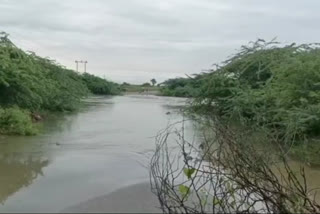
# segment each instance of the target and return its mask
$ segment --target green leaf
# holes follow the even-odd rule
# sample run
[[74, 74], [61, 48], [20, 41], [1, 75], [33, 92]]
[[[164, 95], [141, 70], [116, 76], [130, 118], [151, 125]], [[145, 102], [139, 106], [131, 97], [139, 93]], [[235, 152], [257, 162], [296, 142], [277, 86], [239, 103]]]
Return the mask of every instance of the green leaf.
[[299, 99], [301, 103], [308, 103], [308, 100], [305, 98], [301, 98]]
[[179, 185], [179, 190], [182, 196], [184, 197], [188, 195], [190, 191], [190, 188], [184, 185]]
[[213, 200], [213, 204], [215, 205], [219, 205], [221, 203], [221, 199], [220, 201], [217, 197], [214, 197]]
[[235, 209], [236, 205], [236, 202], [234, 201], [232, 201], [231, 204], [230, 204], [233, 209]]
[[184, 168], [184, 170], [183, 170], [185, 175], [186, 175], [188, 179], [190, 179], [192, 175], [196, 170], [197, 169], [192, 168], [188, 169], [190, 168]]
[[318, 93], [314, 92], [315, 91], [310, 91], [309, 94], [309, 96], [314, 98], [319, 97]]

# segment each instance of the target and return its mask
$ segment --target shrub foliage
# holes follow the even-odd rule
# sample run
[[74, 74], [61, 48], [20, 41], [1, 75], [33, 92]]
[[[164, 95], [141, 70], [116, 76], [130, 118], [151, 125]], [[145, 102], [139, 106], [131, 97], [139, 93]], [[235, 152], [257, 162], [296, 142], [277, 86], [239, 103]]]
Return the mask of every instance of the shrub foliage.
[[[4, 108], [10, 108], [14, 106], [33, 112], [42, 110], [53, 111], [70, 111], [74, 110], [80, 105], [81, 99], [91, 93], [98, 94], [115, 94], [119, 93], [118, 85], [90, 74], [81, 74], [66, 68], [47, 58], [42, 58], [31, 52], [25, 52], [14, 45], [8, 38], [7, 33], [0, 33], [0, 106]], [[14, 108], [16, 112], [12, 114], [15, 116], [18, 110]], [[2, 128], [7, 127], [3, 125]]]
[[195, 110], [209, 114], [216, 114], [228, 120], [237, 121], [256, 128], [263, 127], [269, 129], [269, 134], [275, 136], [284, 143], [293, 141], [296, 143], [308, 142], [308, 138], [318, 138], [320, 133], [320, 50], [317, 44], [307, 44], [299, 45], [293, 44], [284, 46], [273, 41], [269, 42], [263, 40], [259, 40], [246, 46], [241, 47], [240, 51], [224, 62], [220, 65], [216, 65], [210, 72], [198, 75], [193, 78], [186, 78], [172, 79], [165, 82], [162, 91], [164, 95], [194, 97], [195, 99], [193, 106]]

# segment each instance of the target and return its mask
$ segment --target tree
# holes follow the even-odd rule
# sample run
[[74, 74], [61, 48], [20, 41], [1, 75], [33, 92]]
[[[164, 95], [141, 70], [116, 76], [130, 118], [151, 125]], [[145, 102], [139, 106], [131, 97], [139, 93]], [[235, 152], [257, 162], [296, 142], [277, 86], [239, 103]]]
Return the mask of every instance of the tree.
[[154, 86], [157, 82], [154, 78], [150, 80], [153, 86]]
[[126, 82], [124, 82], [123, 81], [122, 86], [130, 86], [130, 84]]
[[146, 87], [150, 87], [151, 86], [150, 83], [146, 82], [148, 83], [143, 83], [142, 86]]

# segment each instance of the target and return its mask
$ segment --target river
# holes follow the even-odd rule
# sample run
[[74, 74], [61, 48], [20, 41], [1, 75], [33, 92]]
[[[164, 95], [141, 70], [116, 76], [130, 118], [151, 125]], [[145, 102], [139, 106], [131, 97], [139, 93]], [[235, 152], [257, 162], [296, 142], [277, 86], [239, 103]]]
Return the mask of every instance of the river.
[[85, 104], [78, 113], [54, 115], [49, 118], [44, 122], [42, 132], [38, 136], [26, 137], [0, 136], [0, 212], [59, 212], [67, 208], [110, 193], [124, 187], [150, 181], [147, 167], [154, 148], [154, 136], [169, 124], [181, 120], [182, 116], [179, 112], [180, 107], [185, 105], [185, 99], [152, 96], [135, 95], [104, 97], [92, 97], [84, 101]]
[[[186, 100], [181, 98], [160, 97], [149, 95], [127, 95], [113, 97], [103, 96], [91, 97], [84, 101], [84, 105], [79, 112], [68, 114], [58, 114], [52, 115], [43, 122], [43, 129], [39, 135], [30, 137], [0, 136], [0, 212], [60, 212], [64, 211], [77, 212], [129, 212], [154, 211], [153, 206], [157, 206], [157, 200], [152, 194], [147, 184], [149, 181], [148, 164], [155, 148], [155, 137], [160, 130], [183, 119], [180, 109], [185, 105]], [[314, 187], [320, 187], [320, 169], [306, 166], [306, 172], [309, 186]], [[187, 137], [192, 138], [195, 132], [194, 127], [186, 122], [185, 127]], [[294, 169], [299, 169], [300, 163], [292, 161]]]

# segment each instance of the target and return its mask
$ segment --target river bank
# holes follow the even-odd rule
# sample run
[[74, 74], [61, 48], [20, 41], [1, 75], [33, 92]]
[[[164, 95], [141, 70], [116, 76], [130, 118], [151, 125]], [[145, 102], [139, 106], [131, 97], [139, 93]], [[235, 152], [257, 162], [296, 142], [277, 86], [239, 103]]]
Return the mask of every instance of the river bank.
[[61, 211], [63, 213], [119, 213], [161, 213], [160, 205], [158, 200], [156, 196], [150, 191], [151, 187], [149, 183], [140, 183], [134, 185], [128, 186], [115, 191], [109, 194], [92, 199], [78, 204], [68, 208]]

